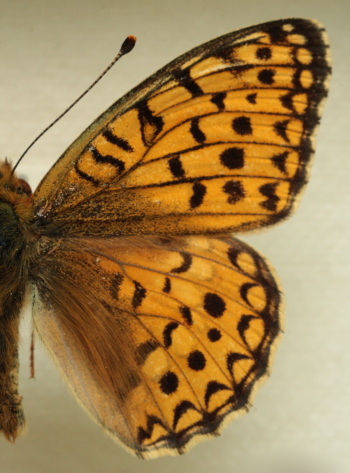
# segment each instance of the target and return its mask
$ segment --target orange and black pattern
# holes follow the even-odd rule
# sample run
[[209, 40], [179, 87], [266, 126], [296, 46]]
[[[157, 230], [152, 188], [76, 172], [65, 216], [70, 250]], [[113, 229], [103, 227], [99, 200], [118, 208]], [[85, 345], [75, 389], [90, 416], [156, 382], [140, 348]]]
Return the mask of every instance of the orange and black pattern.
[[[51, 336], [57, 331], [56, 320], [47, 321], [39, 315], [36, 322], [43, 340], [56, 339], [56, 349], [53, 354], [67, 375], [68, 355], [78, 362], [80, 377], [74, 372], [68, 381], [88, 409], [110, 433], [123, 431], [122, 441], [141, 456], [150, 457], [159, 454], [155, 449], [182, 453], [194, 435], [215, 433], [226, 416], [247, 409], [253, 386], [267, 372], [272, 347], [281, 329], [279, 317], [280, 296], [279, 291], [266, 263], [251, 247], [233, 238], [212, 238], [195, 236], [186, 238], [166, 238], [150, 237], [140, 240], [128, 236], [121, 242], [93, 240], [93, 249], [89, 241], [81, 240], [79, 252], [74, 247], [74, 242], [62, 243], [57, 253], [50, 254], [43, 264], [42, 270], [49, 272], [55, 267], [56, 278], [66, 278], [56, 284], [66, 286], [66, 298], [75, 298], [70, 292], [78, 283], [84, 273], [83, 292], [87, 293], [86, 304], [94, 308], [104, 304], [105, 310], [99, 312], [100, 333], [108, 328], [117, 344], [114, 349], [122, 351], [120, 362], [130, 367], [126, 382], [106, 386], [107, 394], [102, 405], [96, 401], [96, 396], [87, 396], [90, 387], [99, 383], [92, 369], [82, 376], [83, 357], [92, 358], [91, 367], [97, 366], [96, 354], [82, 355], [81, 348], [68, 333], [63, 336]], [[38, 281], [41, 299], [53, 299]], [[124, 358], [126, 349], [133, 349], [134, 363]], [[54, 310], [59, 311], [63, 301], [57, 300]], [[116, 354], [106, 353], [106, 362]], [[124, 419], [116, 418], [116, 412], [123, 414]], [[89, 324], [95, 323], [91, 315]]]
[[[329, 70], [322, 29], [311, 22], [303, 20], [273, 22], [232, 33], [207, 43], [177, 59], [119, 101], [94, 124], [95, 134], [92, 129], [78, 139], [53, 168], [62, 175], [63, 189], [56, 187], [48, 175], [37, 191], [38, 211], [44, 207], [47, 212], [46, 219], [52, 219], [70, 235], [109, 235], [211, 233], [249, 230], [274, 223], [289, 214], [300, 190], [306, 182], [308, 165], [313, 149], [312, 136], [319, 119], [319, 107], [326, 95]], [[106, 208], [111, 199], [117, 199], [119, 206], [103, 214], [100, 208]]]
[[32, 284], [34, 322], [37, 330], [81, 404], [106, 431], [130, 451], [143, 458], [182, 453], [199, 440], [218, 433], [223, 425], [248, 410], [258, 383], [267, 376], [281, 326], [281, 295], [267, 262], [252, 248], [229, 235], [274, 224], [290, 214], [307, 179], [321, 107], [326, 96], [330, 71], [328, 46], [323, 28], [315, 20], [287, 19], [250, 27], [210, 41], [181, 56], [127, 94], [102, 115], [74, 142], [41, 182], [28, 204], [32, 215], [22, 214], [26, 227], [25, 262], [29, 273], [24, 281]]

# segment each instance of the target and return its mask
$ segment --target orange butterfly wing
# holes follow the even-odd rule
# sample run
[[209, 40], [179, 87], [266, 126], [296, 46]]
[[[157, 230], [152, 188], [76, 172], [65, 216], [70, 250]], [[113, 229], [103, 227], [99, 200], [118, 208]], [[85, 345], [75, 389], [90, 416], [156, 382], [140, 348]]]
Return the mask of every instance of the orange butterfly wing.
[[276, 222], [289, 214], [301, 189], [306, 182], [308, 166], [313, 149], [313, 136], [319, 120], [320, 105], [326, 96], [329, 67], [327, 62], [328, 52], [323, 30], [316, 23], [305, 20], [280, 20], [234, 32], [209, 42], [185, 54], [168, 65], [117, 102], [87, 129], [52, 168], [35, 193], [37, 214], [42, 216], [43, 232], [48, 221], [64, 235], [79, 236], [212, 233], [250, 230]]
[[257, 380], [267, 374], [272, 348], [280, 331], [279, 311], [280, 297], [278, 289], [264, 260], [249, 246], [233, 238], [219, 239], [194, 236], [183, 239], [136, 238], [79, 240], [79, 245], [74, 241], [65, 240], [42, 261], [41, 276], [50, 281], [51, 287], [37, 279], [34, 312], [35, 326], [80, 402], [105, 430], [141, 457], [149, 458], [168, 453], [182, 453], [189, 447], [185, 444], [206, 434], [215, 435], [225, 417], [234, 418], [247, 408]]
[[289, 214], [306, 179], [321, 102], [325, 98], [329, 72], [328, 51], [323, 29], [313, 21], [291, 19], [276, 21], [234, 32], [205, 44], [178, 58], [128, 94], [97, 119], [67, 151], [45, 177], [34, 195], [36, 229], [42, 236], [38, 244], [40, 258], [33, 271], [35, 323], [39, 333], [56, 360], [76, 396], [99, 424], [131, 451], [146, 458], [183, 452], [200, 437], [216, 433], [225, 422], [246, 409], [257, 381], [266, 375], [280, 326], [280, 293], [266, 263], [252, 248], [232, 238], [215, 238], [208, 235], [262, 227], [276, 222]]

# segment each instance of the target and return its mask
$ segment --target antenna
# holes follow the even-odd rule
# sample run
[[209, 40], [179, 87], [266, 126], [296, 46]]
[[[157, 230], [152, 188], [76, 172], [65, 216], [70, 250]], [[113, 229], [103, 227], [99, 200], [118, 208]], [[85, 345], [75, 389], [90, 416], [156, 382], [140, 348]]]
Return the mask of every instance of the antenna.
[[135, 45], [136, 41], [136, 36], [129, 35], [123, 42], [118, 54], [105, 70], [102, 73], [77, 99], [60, 115], [48, 126], [38, 135], [26, 149], [20, 157], [15, 165], [12, 170], [12, 175], [23, 158], [34, 144], [52, 127], [65, 115], [95, 86], [112, 67], [122, 56], [132, 51]]

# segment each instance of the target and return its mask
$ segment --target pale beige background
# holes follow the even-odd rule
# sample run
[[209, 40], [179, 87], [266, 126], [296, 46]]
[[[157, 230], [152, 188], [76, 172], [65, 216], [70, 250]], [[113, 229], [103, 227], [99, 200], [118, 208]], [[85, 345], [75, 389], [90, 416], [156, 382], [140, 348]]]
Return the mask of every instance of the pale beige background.
[[19, 169], [34, 187], [72, 140], [99, 114], [126, 91], [173, 58], [194, 46], [229, 31], [276, 18], [295, 16], [317, 19], [326, 25], [331, 40], [334, 72], [329, 98], [319, 132], [316, 156], [310, 182], [297, 212], [289, 221], [249, 239], [274, 265], [284, 288], [286, 299], [286, 318], [285, 335], [278, 350], [271, 378], [262, 388], [250, 413], [231, 424], [220, 438], [198, 445], [186, 456], [145, 462], [132, 457], [108, 438], [88, 418], [65, 387], [51, 361], [37, 343], [36, 351], [36, 381], [29, 381], [28, 323], [23, 324], [20, 386], [29, 428], [28, 434], [13, 446], [0, 437], [0, 473], [113, 473], [157, 472], [182, 473], [205, 472], [236, 473], [314, 473], [347, 471], [350, 461], [350, 364], [349, 249], [350, 103], [349, 30], [350, 10], [348, 1], [246, 0], [163, 1], [159, 0], [68, 0], [52, 1], [0, 0], [0, 128], [1, 156], [16, 160], [31, 140], [90, 84], [116, 54], [122, 40], [131, 33], [138, 37], [137, 47], [77, 107], [36, 145]]

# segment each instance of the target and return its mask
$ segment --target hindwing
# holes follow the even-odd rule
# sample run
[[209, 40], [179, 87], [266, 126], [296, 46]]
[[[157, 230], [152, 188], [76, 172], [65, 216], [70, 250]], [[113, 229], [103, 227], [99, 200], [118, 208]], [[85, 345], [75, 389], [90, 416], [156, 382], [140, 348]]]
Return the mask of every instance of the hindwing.
[[[35, 326], [79, 401], [107, 432], [141, 457], [150, 458], [165, 454], [182, 453], [201, 436], [217, 434], [223, 419], [233, 418], [247, 410], [257, 381], [266, 376], [272, 352], [281, 328], [279, 309], [281, 295], [266, 263], [251, 247], [233, 238], [218, 239], [195, 236], [186, 238], [169, 239], [132, 237], [114, 240], [65, 240], [43, 260], [39, 277], [35, 279], [34, 312]], [[50, 278], [50, 289], [43, 281]]]

